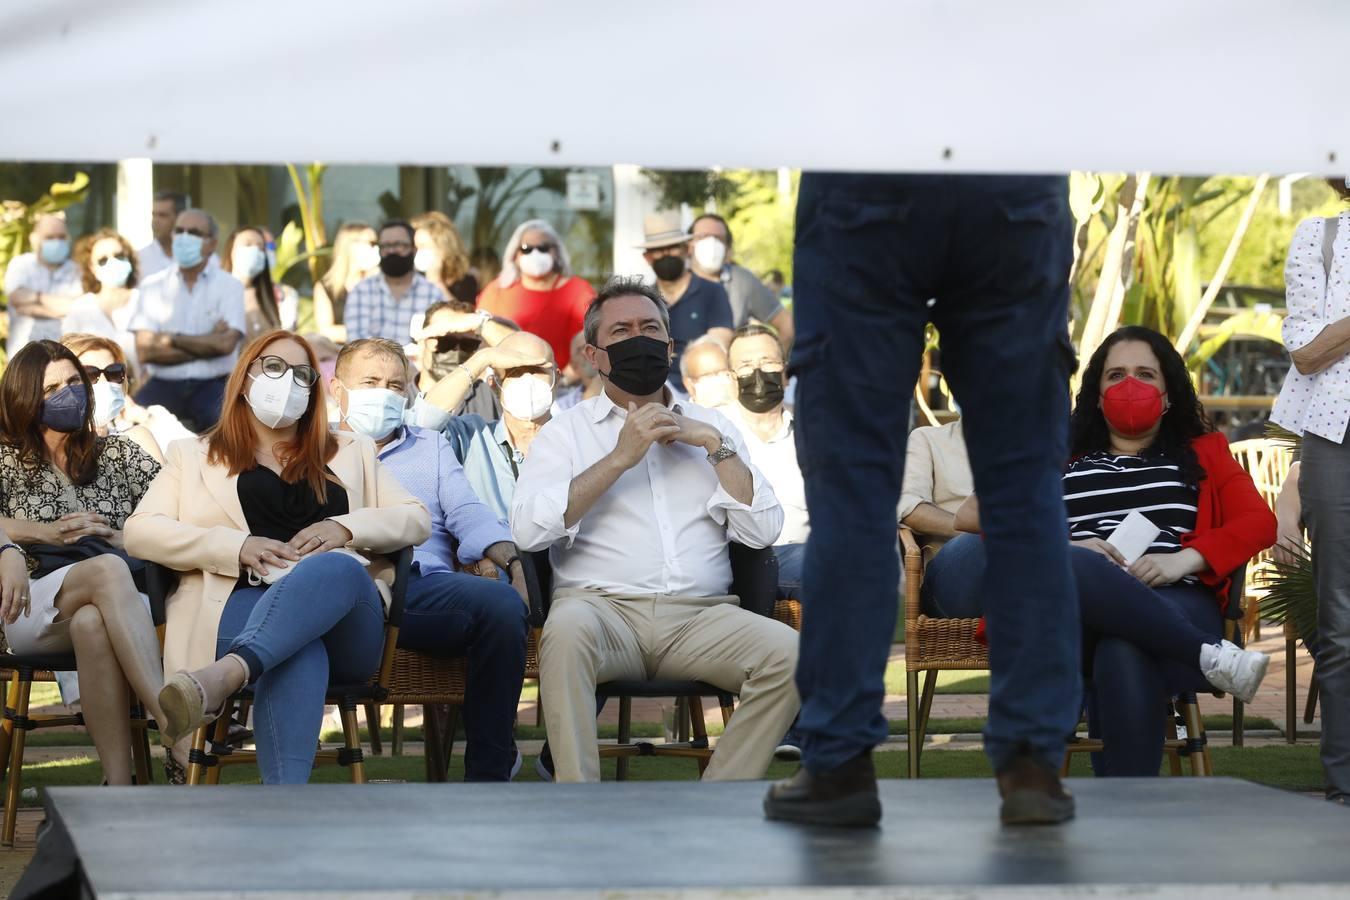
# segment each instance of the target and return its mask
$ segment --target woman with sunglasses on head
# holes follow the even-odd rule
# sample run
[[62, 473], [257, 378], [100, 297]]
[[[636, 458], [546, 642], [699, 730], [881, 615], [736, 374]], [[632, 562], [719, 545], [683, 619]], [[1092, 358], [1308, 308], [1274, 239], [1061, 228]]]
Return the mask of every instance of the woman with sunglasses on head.
[[79, 268], [85, 293], [73, 303], [62, 324], [62, 334], [81, 333], [99, 335], [116, 341], [123, 349], [124, 355], [135, 365], [135, 336], [127, 327], [133, 310], [138, 277], [136, 253], [127, 240], [114, 230], [106, 228], [78, 240], [73, 257]]
[[556, 230], [546, 221], [537, 219], [525, 222], [514, 231], [503, 254], [502, 273], [481, 294], [478, 301], [479, 309], [513, 321], [523, 330], [537, 335], [550, 343], [559, 369], [565, 368], [569, 361], [572, 336], [581, 331], [586, 310], [596, 293], [588, 282], [572, 274], [568, 255]]
[[226, 700], [247, 683], [255, 687], [255, 732], [264, 784], [305, 783], [311, 772], [328, 684], [364, 682], [380, 663], [390, 568], [381, 556], [427, 540], [430, 530], [429, 512], [377, 463], [374, 444], [369, 439], [329, 429], [314, 351], [301, 337], [273, 330], [249, 343], [229, 379], [219, 424], [196, 442], [179, 441], [169, 447], [166, 466], [126, 527], [129, 552], [184, 573], [168, 603], [163, 667], [170, 676], [159, 698], [166, 717], [159, 723], [180, 754], [193, 730], [215, 718]]
[[76, 333], [64, 335], [61, 342], [77, 356], [92, 386], [93, 417], [96, 432], [102, 437], [112, 434], [123, 435], [135, 441], [158, 462], [163, 463], [163, 448], [175, 440], [195, 437], [172, 413], [162, 406], [143, 406], [134, 402], [135, 376], [129, 367], [122, 347], [111, 339], [94, 334]]
[[272, 281], [267, 253], [268, 238], [262, 229], [246, 226], [237, 229], [228, 236], [222, 250], [221, 265], [224, 270], [231, 273], [244, 287], [244, 306], [248, 340], [271, 329], [291, 329], [295, 328], [298, 310], [298, 300], [293, 290]]
[[334, 342], [343, 343], [347, 340], [344, 312], [348, 293], [361, 281], [378, 271], [380, 263], [380, 254], [376, 230], [364, 222], [348, 222], [339, 228], [334, 239], [330, 267], [314, 286], [313, 303], [315, 323], [320, 333]]
[[414, 267], [444, 292], [447, 300], [457, 301], [470, 310], [474, 307], [479, 291], [478, 279], [470, 270], [469, 258], [460, 236], [449, 216], [439, 211], [429, 211], [413, 218], [410, 223], [415, 230], [414, 241], [416, 248]]
[[107, 784], [131, 784], [130, 688], [157, 721], [162, 721], [158, 698], [163, 682], [159, 645], [148, 607], [135, 585], [132, 570], [136, 563], [125, 556], [123, 526], [161, 466], [129, 438], [96, 435], [92, 419], [91, 384], [72, 351], [52, 340], [30, 343], [11, 359], [0, 381], [0, 527], [8, 538], [0, 556], [12, 556], [16, 544], [28, 558], [33, 577], [28, 591], [0, 598], [0, 614], [11, 651], [21, 654], [75, 654], [83, 717], [97, 750]]

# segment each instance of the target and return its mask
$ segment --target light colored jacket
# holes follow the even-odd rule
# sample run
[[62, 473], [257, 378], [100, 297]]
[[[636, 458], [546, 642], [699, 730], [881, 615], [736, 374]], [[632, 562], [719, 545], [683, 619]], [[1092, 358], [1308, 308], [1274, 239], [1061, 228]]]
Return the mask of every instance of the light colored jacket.
[[[216, 659], [217, 632], [223, 609], [241, 574], [240, 551], [250, 532], [237, 493], [237, 476], [230, 476], [224, 466], [208, 464], [206, 439], [176, 441], [168, 446], [166, 463], [124, 529], [126, 551], [134, 557], [160, 564], [183, 573], [176, 591], [167, 599], [164, 662], [166, 674], [203, 667]], [[375, 445], [369, 438], [341, 432], [334, 434], [340, 446], [328, 467], [347, 491], [350, 513], [333, 519], [352, 532], [350, 548], [373, 559], [369, 570], [387, 606], [393, 577], [392, 562], [375, 556], [424, 542], [430, 535], [430, 516], [424, 505], [410, 494], [377, 462]]]

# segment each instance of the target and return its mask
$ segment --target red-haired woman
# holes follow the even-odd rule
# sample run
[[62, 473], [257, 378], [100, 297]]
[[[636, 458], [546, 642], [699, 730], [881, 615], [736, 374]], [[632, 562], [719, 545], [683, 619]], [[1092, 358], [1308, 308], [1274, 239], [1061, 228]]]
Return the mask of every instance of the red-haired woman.
[[[83, 714], [109, 785], [131, 784], [131, 742], [128, 683], [156, 719], [162, 722], [157, 698], [163, 683], [158, 642], [148, 608], [136, 588], [128, 561], [118, 551], [123, 542], [123, 524], [156, 476], [160, 465], [129, 437], [96, 435], [89, 377], [72, 351], [53, 341], [35, 341], [15, 354], [0, 380], [0, 528], [8, 536], [0, 554], [12, 566], [16, 544], [36, 567], [30, 589], [26, 582], [17, 598], [7, 590], [0, 609], [10, 649], [19, 654], [75, 652]], [[0, 572], [0, 581], [9, 586], [14, 580]]]
[[255, 730], [264, 783], [306, 783], [312, 766], [328, 683], [364, 681], [380, 663], [387, 567], [366, 569], [366, 558], [423, 542], [430, 533], [429, 512], [377, 463], [373, 442], [346, 432], [330, 432], [314, 352], [305, 341], [287, 332], [272, 330], [248, 344], [229, 379], [220, 422], [199, 441], [177, 441], [168, 449], [166, 466], [127, 525], [128, 551], [185, 573], [167, 606], [164, 666], [170, 677], [159, 697], [167, 739], [179, 741], [215, 715], [222, 702], [246, 683], [256, 685]]

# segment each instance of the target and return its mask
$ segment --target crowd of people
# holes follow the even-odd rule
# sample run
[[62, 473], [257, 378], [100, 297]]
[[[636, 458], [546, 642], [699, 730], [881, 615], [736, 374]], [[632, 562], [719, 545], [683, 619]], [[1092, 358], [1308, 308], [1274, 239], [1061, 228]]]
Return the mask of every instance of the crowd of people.
[[[597, 684], [629, 678], [700, 679], [741, 698], [704, 776], [709, 779], [761, 778], [774, 756], [796, 753], [798, 635], [786, 625], [740, 608], [731, 588], [730, 544], [775, 551], [781, 597], [802, 598], [810, 516], [789, 355], [796, 323], [776, 292], [735, 261], [732, 229], [720, 216], [648, 216], [641, 249], [657, 280], [615, 277], [598, 291], [573, 272], [563, 238], [547, 220], [521, 222], [500, 254], [499, 269], [472, 261], [451, 219], [440, 213], [338, 229], [330, 267], [314, 287], [314, 332], [297, 334], [298, 295], [273, 279], [267, 229], [243, 226], [221, 240], [215, 217], [170, 193], [155, 195], [152, 243], [138, 250], [108, 228], [72, 242], [60, 217], [43, 217], [4, 277], [9, 304], [9, 363], [0, 383], [0, 617], [13, 652], [74, 652], [78, 695], [109, 784], [130, 784], [130, 694], [159, 722], [170, 780], [183, 781], [190, 735], [244, 685], [255, 686], [254, 729], [264, 783], [305, 783], [311, 772], [328, 683], [363, 681], [378, 667], [391, 578], [386, 554], [415, 547], [400, 644], [420, 652], [468, 657], [466, 779], [510, 781], [523, 763], [513, 737], [530, 625], [522, 554], [546, 554], [554, 591], [540, 642], [541, 696], [549, 743], [535, 768], [550, 781], [598, 781]], [[1072, 725], [1083, 707], [1108, 748], [1093, 761], [1100, 775], [1156, 775], [1163, 743], [1156, 723], [1170, 695], [1209, 686], [1251, 699], [1268, 659], [1222, 640], [1228, 575], [1276, 540], [1276, 520], [1205, 417], [1183, 363], [1166, 339], [1142, 327], [1115, 332], [1088, 361], [1077, 400], [1060, 492], [1083, 636], [1084, 697], [1061, 714]], [[911, 527], [931, 549], [923, 602], [931, 615], [977, 617], [999, 602], [984, 589], [985, 544], [961, 422], [911, 434], [903, 492], [891, 524]], [[891, 413], [861, 401], [866, 391], [907, 403], [910, 385], [884, 385], [885, 368], [848, 373], [829, 388], [864, 417]], [[159, 645], [140, 581], [147, 561], [181, 572]], [[1147, 553], [1128, 562], [1108, 538], [1132, 510], [1159, 526]]]

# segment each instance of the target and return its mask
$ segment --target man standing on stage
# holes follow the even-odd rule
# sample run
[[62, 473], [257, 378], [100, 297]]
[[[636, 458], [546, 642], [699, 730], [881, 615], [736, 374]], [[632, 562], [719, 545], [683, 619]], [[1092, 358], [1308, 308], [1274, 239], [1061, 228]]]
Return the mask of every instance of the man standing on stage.
[[910, 397], [918, 375], [927, 320], [940, 331], [945, 374], [961, 403], [989, 562], [985, 585], [999, 585], [1000, 603], [988, 605], [987, 626], [992, 674], [985, 746], [998, 779], [1004, 824], [1057, 823], [1073, 817], [1073, 801], [1056, 774], [1081, 705], [1079, 630], [1060, 477], [1067, 450], [1068, 377], [1074, 364], [1066, 327], [1072, 228], [1065, 177], [890, 175], [807, 173], [802, 177], [795, 229], [796, 437], [812, 527], [806, 549], [803, 578], [804, 623], [798, 669], [803, 766], [791, 779], [772, 786], [764, 804], [768, 818], [823, 825], [874, 826], [882, 815], [870, 750], [887, 738], [883, 676], [896, 617], [895, 511], [901, 490]]

